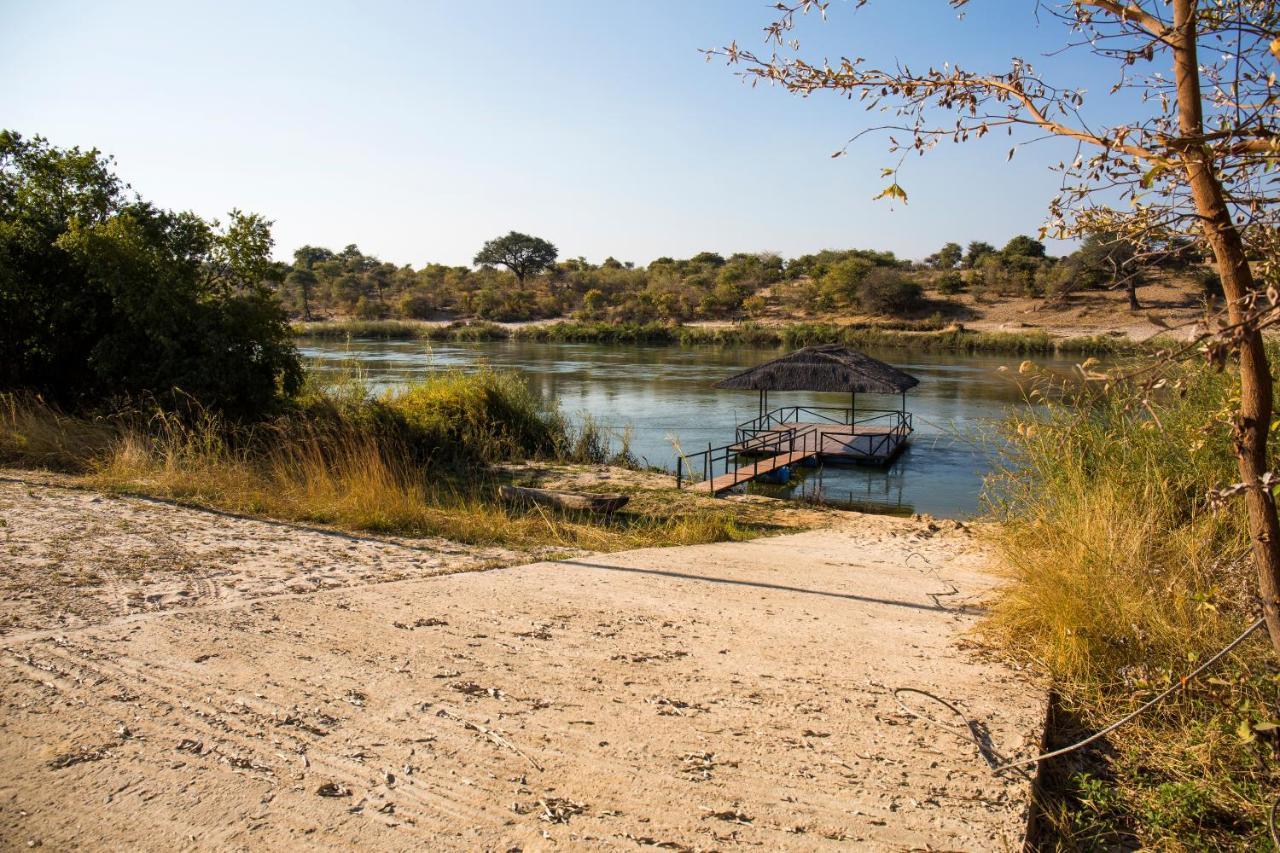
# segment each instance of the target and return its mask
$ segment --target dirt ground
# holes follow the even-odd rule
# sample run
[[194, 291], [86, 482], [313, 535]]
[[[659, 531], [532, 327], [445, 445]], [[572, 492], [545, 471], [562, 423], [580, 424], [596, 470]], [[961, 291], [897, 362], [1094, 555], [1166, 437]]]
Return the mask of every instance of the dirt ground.
[[1184, 282], [1155, 281], [1138, 289], [1141, 309], [1133, 312], [1128, 308], [1127, 295], [1121, 290], [1080, 291], [1060, 303], [1037, 298], [1003, 298], [990, 302], [978, 302], [969, 294], [952, 297], [959, 305], [972, 312], [973, 316], [962, 321], [965, 327], [981, 331], [1028, 331], [1039, 330], [1062, 336], [1114, 335], [1143, 340], [1159, 335], [1187, 341], [1205, 329], [1213, 314], [1207, 314], [1201, 294], [1195, 286]]
[[837, 527], [738, 543], [633, 551], [477, 571], [521, 556], [438, 541], [371, 539], [232, 517], [151, 502], [0, 480], [0, 612], [7, 621], [0, 642], [0, 847], [172, 849], [316, 848], [518, 850], [658, 847], [668, 849], [1019, 849], [1030, 794], [1026, 776], [994, 777], [964, 727], [943, 707], [899, 688], [926, 689], [960, 706], [999, 754], [1028, 755], [1040, 744], [1044, 689], [974, 645], [969, 635], [992, 583], [971, 532], [958, 526], [848, 514]]
[[[1159, 335], [1188, 341], [1211, 325], [1221, 305], [1207, 310], [1200, 287], [1192, 282], [1179, 279], [1157, 278], [1138, 289], [1141, 309], [1131, 312], [1124, 290], [1079, 291], [1059, 301], [1036, 297], [995, 297], [978, 299], [971, 292], [945, 296], [926, 288], [929, 305], [921, 314], [937, 311], [974, 331], [1030, 332], [1039, 331], [1062, 337], [1105, 335], [1143, 340]], [[837, 324], [874, 323], [885, 318], [841, 312], [829, 314], [798, 314], [776, 307], [758, 321], [768, 325], [783, 325], [800, 321], [828, 322]], [[692, 324], [712, 327], [733, 325], [725, 321]]]

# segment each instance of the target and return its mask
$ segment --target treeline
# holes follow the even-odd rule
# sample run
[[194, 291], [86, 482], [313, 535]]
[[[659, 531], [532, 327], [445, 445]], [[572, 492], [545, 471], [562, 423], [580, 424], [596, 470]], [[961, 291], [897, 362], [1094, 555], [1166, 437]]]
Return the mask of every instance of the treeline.
[[944, 312], [951, 297], [968, 292], [977, 301], [1016, 297], [1063, 299], [1078, 290], [1120, 286], [1128, 290], [1133, 307], [1139, 307], [1137, 292], [1156, 269], [1186, 271], [1201, 261], [1189, 248], [1165, 246], [1142, 254], [1121, 241], [1094, 234], [1075, 253], [1059, 259], [1047, 255], [1044, 244], [1026, 235], [1015, 236], [1001, 248], [978, 240], [965, 247], [949, 242], [921, 264], [873, 249], [827, 250], [790, 259], [771, 253], [699, 253], [687, 259], [660, 257], [643, 268], [611, 257], [596, 265], [580, 257], [561, 261], [552, 243], [514, 232], [485, 244], [472, 267], [428, 264], [418, 269], [382, 261], [350, 245], [340, 251], [305, 245], [295, 253], [294, 262], [278, 276], [281, 297], [293, 316], [303, 319], [437, 319], [467, 317], [504, 322], [570, 317], [578, 320], [641, 323], [815, 315], [839, 311], [905, 317]]

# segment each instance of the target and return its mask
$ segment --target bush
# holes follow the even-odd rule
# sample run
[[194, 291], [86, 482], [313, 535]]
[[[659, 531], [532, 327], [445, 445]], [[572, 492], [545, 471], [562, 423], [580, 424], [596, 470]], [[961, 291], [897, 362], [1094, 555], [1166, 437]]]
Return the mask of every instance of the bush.
[[948, 271], [939, 278], [937, 288], [939, 293], [945, 296], [949, 296], [958, 294], [966, 290], [967, 286], [963, 275], [957, 271]]
[[406, 294], [400, 300], [398, 308], [400, 316], [409, 319], [416, 319], [423, 320], [431, 318], [438, 309], [436, 300], [426, 293], [415, 292]]
[[483, 370], [472, 374], [448, 373], [434, 375], [401, 391], [388, 392], [379, 402], [392, 414], [396, 427], [403, 430], [403, 437], [416, 457], [436, 463], [461, 464], [533, 458], [551, 455], [567, 441], [566, 425], [558, 412], [533, 393], [519, 374]]
[[919, 284], [906, 278], [903, 274], [894, 270], [880, 268], [873, 270], [857, 287], [857, 303], [862, 310], [869, 313], [897, 315], [908, 313], [919, 309], [923, 303], [923, 291]]
[[353, 308], [353, 315], [360, 320], [375, 320], [382, 319], [386, 313], [384, 306], [376, 300], [372, 300], [364, 296], [360, 296], [357, 300]]
[[1200, 287], [1204, 297], [1209, 300], [1216, 300], [1225, 298], [1221, 279], [1217, 271], [1212, 268], [1203, 268], [1196, 271], [1194, 278]]
[[859, 289], [871, 271], [875, 268], [872, 262], [860, 257], [852, 257], [832, 262], [821, 279], [820, 286], [821, 301], [824, 307], [833, 307], [839, 305], [857, 304], [859, 299]]

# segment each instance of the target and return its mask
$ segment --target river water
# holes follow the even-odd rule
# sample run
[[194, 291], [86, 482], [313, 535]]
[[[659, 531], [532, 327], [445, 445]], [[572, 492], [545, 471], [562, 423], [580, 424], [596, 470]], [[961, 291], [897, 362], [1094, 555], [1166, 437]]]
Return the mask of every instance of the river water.
[[[355, 340], [351, 341], [303, 340], [299, 347], [310, 367], [325, 373], [358, 366], [374, 391], [390, 388], [439, 369], [466, 369], [481, 365], [521, 371], [535, 391], [558, 401], [562, 410], [573, 419], [588, 414], [598, 423], [620, 432], [629, 427], [631, 451], [645, 463], [674, 471], [677, 443], [688, 454], [734, 441], [734, 427], [757, 416], [757, 393], [715, 390], [712, 386], [717, 380], [782, 354], [775, 349], [535, 343], [514, 341], [462, 343]], [[1024, 399], [1016, 380], [1018, 357], [868, 349], [867, 353], [915, 375], [921, 383], [906, 396], [916, 429], [909, 447], [888, 467], [834, 467], [799, 470], [787, 486], [750, 485], [750, 490], [782, 496], [813, 496], [820, 487], [823, 499], [866, 510], [898, 514], [921, 512], [960, 519], [980, 514], [982, 482], [995, 463], [989, 427]], [[850, 399], [844, 394], [774, 392], [769, 406], [809, 405], [846, 407]], [[899, 408], [899, 396], [857, 395], [858, 408]], [[1071, 362], [1036, 359], [1043, 366], [1068, 370]]]

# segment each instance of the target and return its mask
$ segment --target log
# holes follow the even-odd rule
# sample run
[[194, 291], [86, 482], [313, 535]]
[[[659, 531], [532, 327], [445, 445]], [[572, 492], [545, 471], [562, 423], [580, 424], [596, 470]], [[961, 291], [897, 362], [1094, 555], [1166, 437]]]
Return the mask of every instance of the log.
[[598, 514], [610, 514], [618, 510], [629, 501], [629, 496], [620, 494], [598, 494], [551, 490], [537, 488], [502, 485], [498, 487], [499, 498], [510, 503], [536, 504], [571, 510], [585, 511]]

